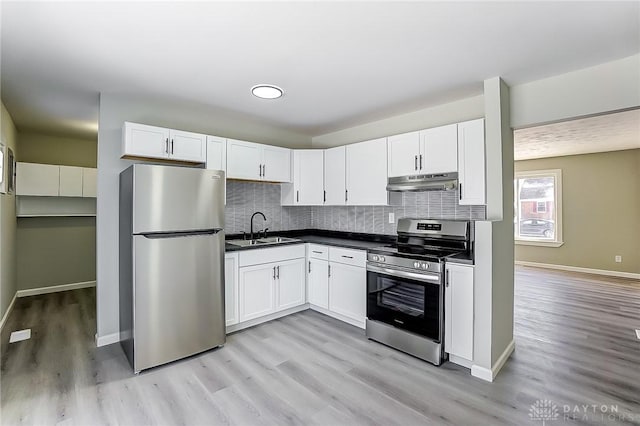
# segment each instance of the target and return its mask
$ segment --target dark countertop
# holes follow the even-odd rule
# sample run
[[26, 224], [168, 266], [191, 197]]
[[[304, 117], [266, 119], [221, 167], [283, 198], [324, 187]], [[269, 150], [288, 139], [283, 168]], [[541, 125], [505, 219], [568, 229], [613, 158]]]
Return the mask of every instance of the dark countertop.
[[[387, 245], [392, 244], [396, 242], [396, 236], [375, 234], [357, 233], [334, 231], [306, 229], [304, 230], [282, 231], [279, 232], [267, 233], [267, 236], [277, 236], [295, 238], [300, 240], [284, 243], [257, 245], [241, 247], [232, 245], [227, 243], [224, 248], [226, 252], [278, 247], [282, 246], [309, 243], [347, 248], [364, 250]], [[474, 265], [473, 254], [466, 252], [450, 256], [446, 258], [446, 262], [469, 265]], [[242, 234], [231, 234], [226, 236], [227, 240], [244, 238]]]
[[[365, 250], [394, 243], [396, 240], [396, 236], [374, 234], [356, 233], [308, 229], [306, 230], [282, 231], [280, 232], [268, 233], [267, 236], [279, 236], [299, 239], [301, 241], [273, 244], [256, 245], [243, 247], [226, 244], [224, 249], [228, 252], [247, 250], [305, 243], [309, 243]], [[242, 234], [232, 234], [226, 236], [226, 240], [237, 239], [242, 239]]]

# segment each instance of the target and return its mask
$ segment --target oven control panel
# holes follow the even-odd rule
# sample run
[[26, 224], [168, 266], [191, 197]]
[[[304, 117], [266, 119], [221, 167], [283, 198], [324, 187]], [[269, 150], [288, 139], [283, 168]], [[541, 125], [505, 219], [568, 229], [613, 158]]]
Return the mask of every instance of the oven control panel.
[[386, 266], [398, 266], [404, 268], [422, 272], [425, 273], [439, 273], [441, 270], [441, 265], [439, 262], [411, 259], [402, 257], [392, 256], [388, 256], [372, 253], [367, 253], [367, 261], [374, 263], [383, 264]]

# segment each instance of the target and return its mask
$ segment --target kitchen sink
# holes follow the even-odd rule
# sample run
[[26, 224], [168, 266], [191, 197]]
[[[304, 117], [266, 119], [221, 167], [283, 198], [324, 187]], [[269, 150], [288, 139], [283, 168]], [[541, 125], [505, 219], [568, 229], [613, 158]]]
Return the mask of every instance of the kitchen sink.
[[230, 240], [226, 241], [226, 243], [237, 246], [242, 247], [261, 245], [269, 245], [296, 242], [301, 241], [295, 238], [279, 237], [267, 237], [251, 240], [245, 240], [241, 239], [235, 240]]

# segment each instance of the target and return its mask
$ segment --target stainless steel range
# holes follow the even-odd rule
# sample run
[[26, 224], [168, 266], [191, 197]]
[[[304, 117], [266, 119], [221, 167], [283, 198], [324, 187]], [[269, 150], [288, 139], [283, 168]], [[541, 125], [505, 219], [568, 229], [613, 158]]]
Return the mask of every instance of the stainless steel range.
[[370, 249], [367, 253], [367, 311], [366, 334], [368, 338], [398, 349], [437, 365], [446, 360], [443, 346], [444, 338], [444, 310], [445, 264], [447, 257], [473, 253], [473, 222], [429, 220], [403, 218], [398, 221], [397, 244]]

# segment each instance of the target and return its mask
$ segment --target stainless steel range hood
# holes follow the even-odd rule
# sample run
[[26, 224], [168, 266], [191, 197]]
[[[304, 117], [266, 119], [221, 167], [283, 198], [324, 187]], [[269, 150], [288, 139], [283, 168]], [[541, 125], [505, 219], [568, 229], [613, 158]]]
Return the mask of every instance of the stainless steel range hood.
[[403, 192], [406, 191], [443, 191], [456, 190], [458, 186], [458, 172], [453, 172], [451, 173], [430, 174], [420, 175], [414, 175], [388, 178], [387, 191]]

